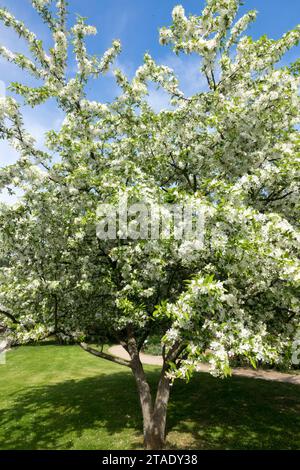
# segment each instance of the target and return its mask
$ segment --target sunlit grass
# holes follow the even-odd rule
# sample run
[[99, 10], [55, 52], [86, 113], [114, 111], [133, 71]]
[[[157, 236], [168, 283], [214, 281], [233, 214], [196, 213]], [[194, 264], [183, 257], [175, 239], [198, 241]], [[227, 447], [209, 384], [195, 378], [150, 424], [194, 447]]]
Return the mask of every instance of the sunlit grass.
[[[141, 448], [142, 421], [135, 386], [130, 370], [89, 355], [76, 346], [64, 346], [46, 345], [22, 347], [7, 353], [7, 364], [0, 367], [0, 449], [126, 449]], [[229, 449], [300, 449], [300, 386], [236, 377], [224, 380], [215, 379], [206, 374], [198, 374], [188, 385], [178, 381], [173, 387], [168, 420], [168, 446], [172, 448]], [[150, 383], [155, 384], [158, 377], [158, 369], [147, 367]]]

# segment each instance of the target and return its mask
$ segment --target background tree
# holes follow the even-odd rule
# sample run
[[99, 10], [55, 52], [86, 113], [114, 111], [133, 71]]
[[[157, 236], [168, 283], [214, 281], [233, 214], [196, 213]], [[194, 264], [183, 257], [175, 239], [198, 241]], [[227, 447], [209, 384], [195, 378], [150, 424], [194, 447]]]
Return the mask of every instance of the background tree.
[[[111, 104], [89, 101], [85, 90], [89, 80], [107, 72], [120, 50], [120, 41], [114, 41], [111, 48], [100, 59], [87, 53], [86, 37], [97, 32], [80, 17], [71, 29], [67, 29], [67, 1], [59, 0], [55, 9], [49, 0], [35, 0], [31, 2], [53, 34], [53, 47], [47, 52], [39, 39], [5, 9], [0, 9], [0, 19], [30, 45], [31, 58], [0, 47], [0, 54], [33, 75], [40, 84], [34, 88], [18, 83], [11, 83], [12, 96], [1, 99], [0, 118], [0, 137], [9, 141], [20, 153], [19, 161], [1, 170], [0, 185], [7, 188], [20, 187], [25, 194], [14, 207], [0, 206], [1, 245], [0, 293], [1, 315], [16, 341], [23, 342], [41, 339], [53, 333], [79, 343], [88, 352], [131, 368], [135, 377], [143, 413], [145, 446], [150, 449], [162, 449], [165, 439], [166, 415], [171, 383], [176, 378], [188, 379], [194, 371], [201, 369], [200, 360], [207, 355], [213, 375], [228, 376], [232, 357], [243, 355], [254, 367], [258, 362], [277, 363], [290, 360], [293, 341], [299, 326], [299, 120], [299, 65], [280, 67], [278, 63], [287, 50], [300, 42], [299, 26], [276, 41], [264, 36], [256, 41], [243, 33], [257, 14], [252, 11], [236, 21], [239, 0], [208, 0], [201, 15], [186, 17], [182, 6], [174, 7], [172, 27], [160, 30], [161, 44], [171, 44], [175, 53], [198, 54], [201, 70], [207, 80], [209, 90], [190, 97], [183, 95], [172, 69], [155, 63], [148, 53], [131, 81], [118, 68], [114, 73], [121, 92]], [[97, 210], [100, 203], [117, 203], [120, 191], [132, 203], [142, 200], [151, 205], [197, 203], [205, 214], [204, 245], [197, 240], [151, 239], [140, 240], [123, 239], [121, 232], [115, 241], [96, 238]], [[53, 97], [66, 116], [60, 130], [48, 132], [46, 138], [48, 152], [37, 149], [34, 140], [24, 128], [20, 101], [12, 95], [18, 94], [25, 105], [36, 106]], [[152, 331], [160, 331], [164, 361], [154, 400], [138, 353]], [[170, 94], [170, 108], [156, 114], [146, 101], [149, 80], [154, 82]], [[102, 343], [109, 337], [122, 344], [130, 356], [130, 362], [116, 358], [89, 344]], [[71, 79], [67, 69], [70, 43], [77, 60], [77, 72]]]

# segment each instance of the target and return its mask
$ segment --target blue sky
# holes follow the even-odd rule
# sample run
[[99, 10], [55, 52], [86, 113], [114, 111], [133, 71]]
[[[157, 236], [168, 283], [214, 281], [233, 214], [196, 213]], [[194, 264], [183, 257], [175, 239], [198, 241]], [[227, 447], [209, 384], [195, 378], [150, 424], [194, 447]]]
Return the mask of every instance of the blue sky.
[[[75, 15], [79, 14], [88, 18], [88, 23], [96, 26], [98, 30], [98, 35], [89, 41], [90, 52], [101, 55], [110, 45], [113, 39], [121, 39], [123, 51], [116, 64], [131, 76], [141, 63], [145, 52], [149, 52], [158, 62], [165, 63], [175, 69], [181, 81], [181, 87], [187, 94], [191, 94], [202, 89], [205, 85], [199, 71], [199, 60], [195, 57], [176, 57], [170, 49], [159, 45], [158, 32], [160, 27], [171, 25], [171, 11], [178, 3], [183, 5], [187, 13], [200, 14], [205, 0], [187, 0], [183, 1], [165, 0], [69, 0], [71, 16], [70, 23], [74, 21]], [[257, 20], [247, 32], [255, 38], [265, 34], [275, 39], [280, 37], [284, 32], [295, 27], [300, 21], [300, 0], [245, 0], [239, 14], [251, 9], [256, 9], [259, 13]], [[25, 121], [29, 129], [37, 140], [39, 146], [43, 147], [43, 138], [44, 132], [53, 127], [58, 128], [63, 118], [52, 102], [34, 110], [29, 108], [25, 110]], [[1, 0], [1, 5], [6, 7], [20, 19], [43, 40], [46, 46], [51, 46], [50, 37], [46, 27], [30, 4], [30, 0]], [[106, 102], [113, 98], [118, 92], [112, 76], [93, 82], [89, 90], [89, 97]], [[5, 46], [14, 51], [26, 53], [26, 46], [17, 36], [1, 24], [0, 29], [0, 44]], [[20, 71], [14, 65], [5, 63], [0, 57], [0, 80], [7, 85], [12, 81], [20, 80]], [[14, 151], [10, 149], [6, 143], [0, 141], [0, 166], [14, 162], [17, 156]], [[158, 110], [167, 105], [166, 97], [163, 92], [152, 89], [149, 99], [154, 108]], [[300, 47], [294, 49], [285, 58], [286, 63], [300, 57]], [[26, 83], [31, 84], [31, 79], [24, 76]], [[7, 199], [6, 195], [1, 198]]]

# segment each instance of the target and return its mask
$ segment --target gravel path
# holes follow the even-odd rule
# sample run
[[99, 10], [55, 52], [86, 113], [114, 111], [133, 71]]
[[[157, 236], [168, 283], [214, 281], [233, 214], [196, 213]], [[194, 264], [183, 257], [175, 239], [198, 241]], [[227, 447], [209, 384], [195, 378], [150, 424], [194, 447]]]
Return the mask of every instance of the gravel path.
[[[283, 382], [298, 385], [300, 385], [300, 375], [295, 374], [295, 375], [284, 373], [279, 372], [272, 370], [254, 370], [247, 368], [234, 368], [232, 372], [234, 376], [239, 376], [260, 379], [272, 381]], [[140, 357], [143, 364], [161, 366], [163, 363], [162, 356], [157, 356], [149, 355], [141, 353]], [[109, 348], [109, 353], [115, 356], [125, 359], [130, 360], [130, 358], [128, 354], [122, 346], [118, 345]], [[209, 365], [202, 363], [202, 372], [209, 372]]]

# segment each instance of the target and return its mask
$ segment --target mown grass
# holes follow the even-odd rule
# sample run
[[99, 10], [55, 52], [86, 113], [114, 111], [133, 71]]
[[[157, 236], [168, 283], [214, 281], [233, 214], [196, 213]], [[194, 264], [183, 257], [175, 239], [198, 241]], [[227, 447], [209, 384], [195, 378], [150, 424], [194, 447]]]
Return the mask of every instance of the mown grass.
[[[0, 367], [0, 449], [132, 449], [141, 448], [142, 421], [134, 381], [129, 370], [89, 355], [76, 346], [43, 345], [17, 348], [7, 354], [7, 364]], [[216, 379], [206, 374], [198, 374], [188, 385], [178, 381], [173, 387], [168, 419], [168, 448], [208, 449], [300, 449], [300, 386], [238, 377], [222, 380]], [[147, 373], [153, 385], [158, 379], [158, 369], [148, 367]]]

